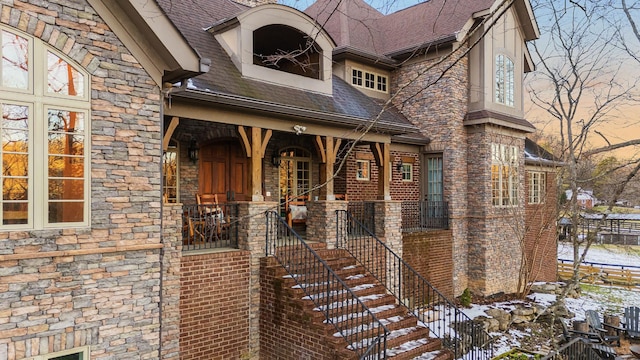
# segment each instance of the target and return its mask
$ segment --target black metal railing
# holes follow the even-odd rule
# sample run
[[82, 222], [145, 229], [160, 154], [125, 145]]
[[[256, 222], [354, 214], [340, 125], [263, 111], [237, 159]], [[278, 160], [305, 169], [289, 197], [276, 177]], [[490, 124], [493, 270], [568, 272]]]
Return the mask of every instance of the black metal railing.
[[451, 301], [437, 290], [422, 276], [367, 229], [347, 211], [339, 210], [335, 212], [337, 217], [337, 247], [345, 249], [357, 259], [359, 263], [363, 266], [384, 285], [391, 294], [415, 316], [430, 329], [433, 334], [443, 340], [443, 345], [453, 351], [455, 358], [463, 357], [469, 360], [477, 360], [490, 359], [492, 355], [491, 336], [483, 329], [481, 324], [474, 322]]
[[402, 230], [404, 232], [421, 231], [431, 229], [449, 229], [449, 220], [448, 203], [441, 201], [403, 201], [401, 204]]
[[384, 359], [389, 331], [343, 281], [313, 249], [274, 211], [267, 211], [267, 223], [266, 256], [273, 255], [304, 292], [307, 298], [313, 301], [316, 310], [324, 313], [326, 323], [332, 324], [340, 335], [344, 338], [347, 344], [347, 349], [354, 351], [360, 359]]
[[183, 251], [218, 248], [238, 248], [238, 204], [222, 203], [217, 205], [183, 205]]
[[586, 339], [580, 338], [575, 338], [570, 341], [559, 348], [557, 351], [553, 351], [540, 360], [559, 360], [563, 359], [576, 360], [601, 360], [602, 358], [593, 348], [591, 344]]
[[375, 234], [375, 202], [356, 202], [350, 201], [347, 206], [348, 211], [352, 214], [352, 216], [356, 219], [365, 227]]

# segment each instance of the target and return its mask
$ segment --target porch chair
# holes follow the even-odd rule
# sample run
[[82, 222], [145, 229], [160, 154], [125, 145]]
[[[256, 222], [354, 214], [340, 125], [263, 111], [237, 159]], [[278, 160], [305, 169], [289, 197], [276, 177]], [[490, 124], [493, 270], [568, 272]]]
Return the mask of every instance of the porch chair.
[[624, 328], [628, 337], [635, 339], [640, 339], [640, 307], [635, 306], [625, 307]]
[[220, 238], [223, 230], [229, 223], [225, 217], [224, 212], [218, 201], [218, 194], [196, 194], [196, 202], [198, 206], [198, 217], [190, 220], [190, 236], [197, 236], [204, 242], [215, 240]]
[[299, 224], [306, 224], [307, 214], [307, 209], [306, 202], [310, 197], [307, 195], [303, 195], [290, 198], [288, 194], [285, 198], [285, 215], [287, 223], [291, 228], [294, 223]]
[[348, 201], [348, 197], [347, 194], [334, 194], [335, 198], [335, 200], [337, 200]]
[[[562, 334], [557, 341], [560, 346], [566, 345], [579, 339], [588, 347], [590, 347], [597, 355], [601, 359], [608, 359], [613, 360], [616, 358], [617, 354], [614, 348], [610, 346], [600, 342], [599, 335], [594, 332], [584, 332], [573, 329], [569, 329], [563, 319], [560, 318], [555, 321], [561, 325]], [[587, 356], [585, 359], [592, 358]]]
[[[600, 317], [597, 311], [593, 310], [586, 310], [585, 313], [586, 320], [591, 330], [598, 335], [598, 340], [603, 343], [611, 345], [615, 343], [618, 346], [620, 346], [620, 335], [621, 331], [624, 331], [624, 328], [608, 324], [601, 322]], [[607, 335], [609, 329], [615, 330], [616, 335]]]

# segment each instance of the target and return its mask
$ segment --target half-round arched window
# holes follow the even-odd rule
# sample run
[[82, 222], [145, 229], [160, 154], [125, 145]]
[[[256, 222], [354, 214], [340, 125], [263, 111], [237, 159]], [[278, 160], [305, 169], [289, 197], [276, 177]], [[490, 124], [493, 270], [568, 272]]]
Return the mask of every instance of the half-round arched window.
[[495, 102], [509, 106], [514, 106], [514, 89], [515, 91], [514, 65], [513, 61], [508, 57], [502, 54], [497, 54], [495, 62]]
[[315, 79], [321, 79], [322, 59], [322, 53], [320, 48], [313, 39], [306, 34], [290, 26], [277, 24], [272, 24], [261, 27], [253, 32], [253, 64]]
[[89, 75], [59, 52], [40, 40], [7, 27], [0, 27], [1, 59], [0, 66], [0, 106], [3, 114], [0, 126], [2, 169], [0, 176], [3, 194], [0, 198], [0, 229], [33, 229], [84, 225], [88, 225], [89, 213], [89, 117]]

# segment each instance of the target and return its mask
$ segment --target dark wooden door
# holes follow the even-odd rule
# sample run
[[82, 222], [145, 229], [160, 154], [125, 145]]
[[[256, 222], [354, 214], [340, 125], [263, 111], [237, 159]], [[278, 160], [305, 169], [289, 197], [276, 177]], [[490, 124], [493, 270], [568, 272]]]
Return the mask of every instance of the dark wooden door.
[[240, 145], [235, 141], [230, 141], [226, 142], [218, 142], [203, 146], [200, 150], [199, 192], [203, 194], [207, 193], [218, 194], [219, 201], [236, 200], [241, 201], [250, 199], [248, 179], [249, 163]]

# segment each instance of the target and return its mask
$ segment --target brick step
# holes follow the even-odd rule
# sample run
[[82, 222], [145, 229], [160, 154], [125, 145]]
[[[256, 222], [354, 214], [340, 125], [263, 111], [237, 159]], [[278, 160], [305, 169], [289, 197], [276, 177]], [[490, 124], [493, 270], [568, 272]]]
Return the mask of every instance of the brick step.
[[[404, 317], [400, 316], [394, 316], [386, 319], [379, 319], [380, 323], [389, 331], [393, 331], [405, 328], [416, 327], [417, 325], [417, 318], [409, 316]], [[376, 336], [380, 333], [378, 323], [369, 323], [364, 325], [360, 324], [356, 324], [353, 327], [342, 330], [344, 334], [348, 336], [357, 333], [360, 338], [372, 338]], [[331, 335], [336, 339], [342, 340], [342, 333], [335, 331], [335, 326], [329, 329], [334, 331]]]
[[[403, 317], [407, 316], [407, 309], [396, 304], [387, 304], [374, 307], [369, 307], [369, 309], [374, 315], [378, 319], [390, 318], [395, 316], [399, 316]], [[351, 314], [344, 315], [344, 314], [338, 317], [331, 317], [330, 320], [335, 323], [338, 329], [343, 330], [357, 326], [359, 323], [353, 319], [353, 316], [348, 316]], [[330, 323], [324, 317], [323, 312], [315, 312], [314, 319], [317, 315], [324, 323]], [[363, 319], [369, 320], [370, 316], [363, 316]]]
[[[409, 359], [426, 352], [430, 352], [442, 349], [442, 344], [440, 340], [428, 337], [429, 331], [427, 328], [420, 326], [399, 329], [391, 331], [387, 336], [386, 347], [387, 347], [386, 354], [387, 358], [400, 359]], [[369, 339], [359, 344], [352, 344], [360, 348], [369, 343], [373, 339]]]
[[346, 279], [342, 279], [342, 283], [334, 279], [330, 284], [327, 284], [326, 279], [320, 279], [320, 282], [310, 283], [303, 282], [296, 278], [295, 280], [291, 278], [285, 279], [284, 286], [300, 292], [301, 297], [307, 294], [314, 295], [319, 292], [322, 294], [330, 291], [334, 294], [339, 291], [347, 292], [344, 289], [344, 285], [350, 288], [354, 293], [364, 295], [372, 294], [371, 289], [377, 289], [377, 292], [382, 293], [386, 293], [386, 288], [378, 283], [376, 279], [370, 276], [365, 276], [361, 277], [355, 277]]
[[[328, 313], [328, 316], [333, 318], [350, 313], [361, 306], [352, 298], [350, 297], [346, 297], [341, 301], [339, 301], [328, 304], [329, 310], [326, 312], [324, 307], [316, 308], [310, 300], [304, 305], [307, 309], [311, 306], [315, 312], [316, 311], [324, 313]], [[395, 297], [385, 293], [373, 294], [358, 297], [363, 304], [370, 309], [380, 306], [389, 305], [395, 305]]]

